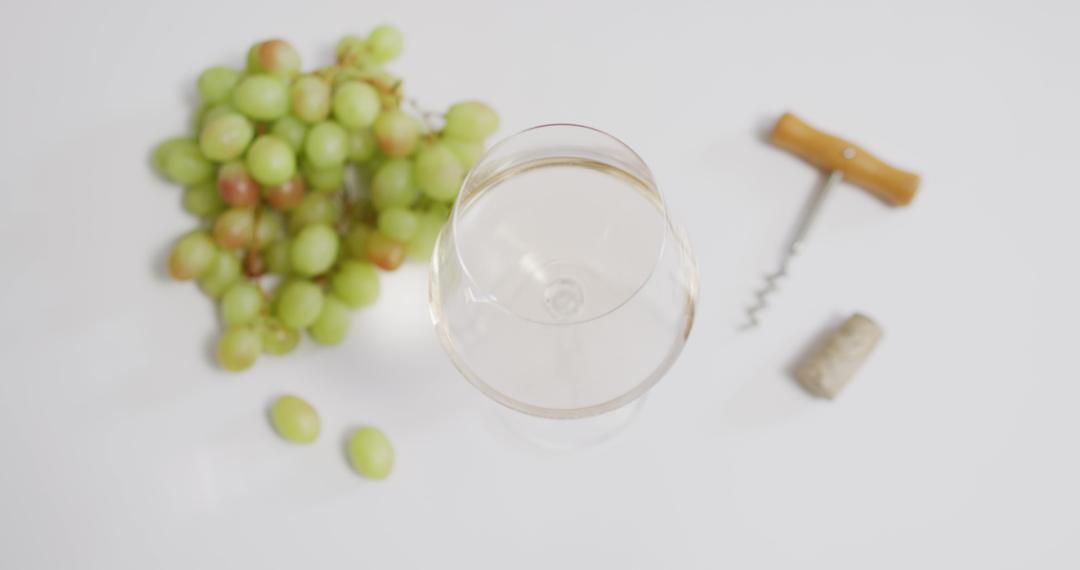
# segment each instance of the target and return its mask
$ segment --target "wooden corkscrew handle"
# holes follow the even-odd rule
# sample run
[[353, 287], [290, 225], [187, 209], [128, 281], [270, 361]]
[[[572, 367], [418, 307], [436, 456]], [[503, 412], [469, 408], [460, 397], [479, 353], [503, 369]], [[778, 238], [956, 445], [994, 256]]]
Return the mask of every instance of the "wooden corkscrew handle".
[[909, 204], [915, 196], [921, 179], [917, 174], [890, 166], [854, 144], [814, 128], [790, 113], [785, 113], [777, 122], [770, 136], [770, 140], [773, 144], [790, 151], [822, 169], [843, 172], [844, 179], [869, 191], [890, 204], [900, 206]]

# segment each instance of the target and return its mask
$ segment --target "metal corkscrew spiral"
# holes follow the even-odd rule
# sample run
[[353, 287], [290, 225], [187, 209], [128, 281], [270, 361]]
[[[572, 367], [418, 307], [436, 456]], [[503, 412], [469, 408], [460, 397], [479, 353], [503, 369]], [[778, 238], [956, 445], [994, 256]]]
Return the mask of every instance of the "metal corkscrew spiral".
[[830, 192], [843, 178], [843, 172], [834, 169], [816, 192], [807, 205], [795, 235], [786, 250], [781, 261], [779, 268], [774, 272], [765, 276], [765, 285], [755, 293], [756, 302], [747, 309], [747, 321], [741, 328], [745, 330], [751, 329], [760, 324], [759, 314], [767, 308], [769, 297], [779, 290], [778, 283], [787, 277], [791, 262], [801, 251], [807, 239], [809, 232], [826, 197]]

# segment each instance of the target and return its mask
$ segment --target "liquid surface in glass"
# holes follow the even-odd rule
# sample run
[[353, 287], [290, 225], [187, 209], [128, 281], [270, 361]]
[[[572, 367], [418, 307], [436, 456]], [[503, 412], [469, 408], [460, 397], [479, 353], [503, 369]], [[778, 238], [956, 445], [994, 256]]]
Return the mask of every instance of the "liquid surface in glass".
[[530, 162], [491, 177], [458, 206], [451, 238], [460, 257], [459, 276], [440, 276], [444, 287], [463, 287], [463, 293], [442, 296], [461, 300], [444, 303], [436, 317], [442, 337], [460, 370], [485, 392], [503, 403], [543, 416], [553, 410], [583, 410], [643, 391], [669, 367], [682, 345], [692, 319], [693, 295], [682, 275], [683, 245], [673, 234], [653, 185], [611, 165], [577, 158], [550, 158]]

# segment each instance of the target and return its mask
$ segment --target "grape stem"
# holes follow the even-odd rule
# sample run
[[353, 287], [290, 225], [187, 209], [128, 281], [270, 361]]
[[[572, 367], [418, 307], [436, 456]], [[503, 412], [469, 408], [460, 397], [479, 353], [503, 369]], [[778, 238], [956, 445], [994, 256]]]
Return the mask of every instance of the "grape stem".
[[427, 110], [420, 105], [416, 99], [412, 98], [406, 98], [404, 102], [409, 106], [414, 113], [420, 117], [430, 134], [438, 133], [439, 129], [437, 125], [437, 120], [444, 118], [442, 114]]

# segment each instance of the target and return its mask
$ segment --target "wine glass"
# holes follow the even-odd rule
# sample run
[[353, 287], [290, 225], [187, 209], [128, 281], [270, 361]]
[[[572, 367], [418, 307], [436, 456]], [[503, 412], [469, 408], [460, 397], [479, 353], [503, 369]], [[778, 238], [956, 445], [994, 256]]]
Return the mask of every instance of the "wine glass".
[[466, 177], [449, 221], [438, 238], [430, 281], [430, 304], [433, 320], [443, 346], [460, 372], [484, 394], [513, 412], [507, 418], [528, 437], [557, 446], [577, 446], [607, 438], [633, 416], [634, 404], [660, 379], [677, 358], [691, 330], [697, 293], [697, 270], [686, 237], [672, 223], [649, 169], [636, 153], [612, 135], [581, 125], [554, 124], [535, 127], [503, 140], [484, 155]]

